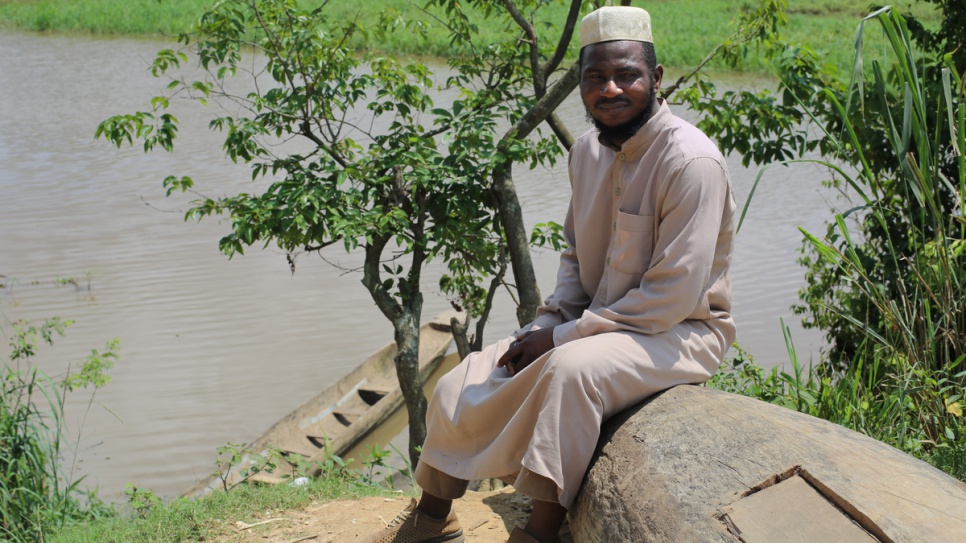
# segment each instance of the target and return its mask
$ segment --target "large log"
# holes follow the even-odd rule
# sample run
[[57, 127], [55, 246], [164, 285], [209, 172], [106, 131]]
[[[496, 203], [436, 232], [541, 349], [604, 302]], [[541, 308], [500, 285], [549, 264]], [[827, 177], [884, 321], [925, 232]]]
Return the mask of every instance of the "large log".
[[756, 400], [696, 386], [679, 386], [656, 396], [605, 423], [597, 451], [569, 519], [575, 542], [729, 542], [870, 541], [926, 543], [966, 542], [966, 485], [925, 463], [872, 439], [829, 422]]

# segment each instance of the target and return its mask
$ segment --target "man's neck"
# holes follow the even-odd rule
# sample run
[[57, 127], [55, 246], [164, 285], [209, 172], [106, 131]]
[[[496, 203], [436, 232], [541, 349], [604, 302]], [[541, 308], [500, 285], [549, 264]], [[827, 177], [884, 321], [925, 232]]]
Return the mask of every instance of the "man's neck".
[[624, 143], [631, 138], [618, 138], [608, 139], [605, 135], [601, 134], [599, 138], [600, 143], [607, 147], [619, 152]]

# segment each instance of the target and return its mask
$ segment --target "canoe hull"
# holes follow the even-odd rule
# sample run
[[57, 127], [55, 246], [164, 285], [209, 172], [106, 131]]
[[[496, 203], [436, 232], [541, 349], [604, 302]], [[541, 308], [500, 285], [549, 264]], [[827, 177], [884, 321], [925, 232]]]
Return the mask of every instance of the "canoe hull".
[[[276, 465], [272, 473], [261, 472], [246, 478], [267, 483], [277, 483], [289, 479], [299, 462], [323, 461], [327, 455], [342, 456], [403, 408], [403, 397], [398, 385], [394, 360], [396, 349], [395, 343], [390, 343], [374, 353], [348, 374], [288, 414], [244, 448], [245, 453], [239, 463], [214, 472], [211, 476], [192, 485], [183, 495], [193, 497], [203, 495], [213, 490], [234, 486], [243, 480], [258, 456], [267, 457], [275, 450], [280, 454], [272, 455]], [[454, 312], [441, 315], [420, 328], [420, 347], [419, 358], [421, 379], [425, 382], [438, 367], [452, 341], [450, 319], [460, 315]]]

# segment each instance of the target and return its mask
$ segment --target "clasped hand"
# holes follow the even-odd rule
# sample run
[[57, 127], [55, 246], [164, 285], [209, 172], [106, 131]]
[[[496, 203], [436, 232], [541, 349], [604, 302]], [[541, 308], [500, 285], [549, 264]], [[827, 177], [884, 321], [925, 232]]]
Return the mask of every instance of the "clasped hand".
[[553, 337], [553, 327], [526, 332], [511, 343], [510, 347], [497, 362], [497, 367], [505, 367], [511, 376], [513, 376], [545, 353], [554, 348]]

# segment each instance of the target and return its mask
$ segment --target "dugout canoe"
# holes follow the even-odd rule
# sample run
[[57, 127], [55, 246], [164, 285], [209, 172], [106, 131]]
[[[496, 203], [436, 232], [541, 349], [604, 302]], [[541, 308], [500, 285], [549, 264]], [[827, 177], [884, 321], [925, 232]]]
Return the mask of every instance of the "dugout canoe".
[[569, 518], [574, 541], [585, 543], [647, 542], [652, 543], [966, 543], [966, 484], [886, 444], [827, 421], [775, 405], [698, 386], [682, 385], [665, 391], [616, 416], [605, 424], [597, 449]]
[[[282, 454], [273, 473], [262, 472], [249, 478], [266, 483], [276, 483], [287, 480], [282, 476], [293, 474], [293, 464], [300, 458], [310, 460], [323, 460], [326, 454], [341, 456], [361, 443], [383, 423], [403, 408], [404, 400], [398, 384], [394, 362], [397, 347], [393, 341], [372, 354], [348, 374], [278, 421], [254, 441], [244, 447], [245, 451], [267, 456], [272, 449]], [[425, 381], [436, 371], [452, 342], [450, 319], [460, 315], [455, 312], [447, 312], [420, 327], [419, 365], [421, 378]], [[197, 482], [184, 492], [183, 496], [196, 497], [239, 483], [243, 471], [251, 466], [252, 454], [245, 454], [240, 463]]]

